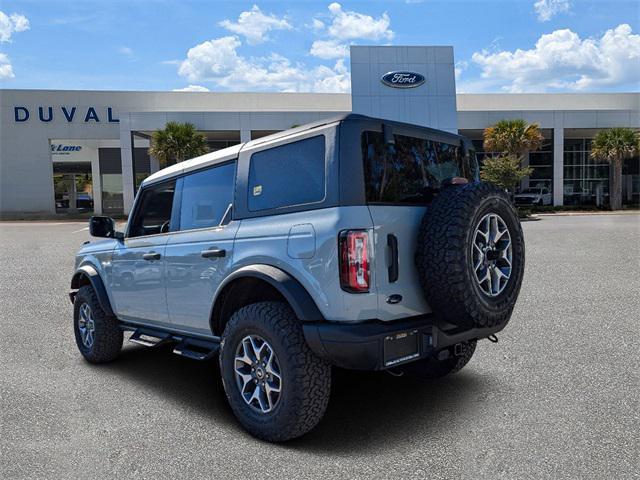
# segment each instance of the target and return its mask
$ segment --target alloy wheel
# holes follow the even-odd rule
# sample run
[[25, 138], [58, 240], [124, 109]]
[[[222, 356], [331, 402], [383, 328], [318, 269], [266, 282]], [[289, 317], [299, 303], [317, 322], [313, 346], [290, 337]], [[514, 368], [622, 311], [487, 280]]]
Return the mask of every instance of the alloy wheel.
[[508, 227], [502, 218], [494, 213], [488, 213], [477, 224], [473, 237], [471, 252], [472, 269], [478, 285], [483, 293], [490, 297], [496, 297], [503, 292], [509, 281], [512, 269], [512, 242]]
[[87, 303], [83, 303], [80, 307], [79, 311], [78, 326], [83, 346], [88, 349], [92, 348], [95, 338], [95, 323], [92, 314], [91, 307]]
[[245, 403], [258, 412], [265, 414], [271, 412], [277, 405], [281, 395], [282, 387], [282, 378], [278, 359], [271, 345], [264, 339], [257, 335], [246, 335], [237, 346], [234, 362], [234, 369], [237, 386]]

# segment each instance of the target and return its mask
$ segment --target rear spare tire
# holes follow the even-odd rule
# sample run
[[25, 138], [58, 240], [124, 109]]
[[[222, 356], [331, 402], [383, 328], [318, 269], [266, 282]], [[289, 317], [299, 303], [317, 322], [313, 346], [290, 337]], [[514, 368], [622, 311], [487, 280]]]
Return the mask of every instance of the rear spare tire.
[[452, 324], [467, 327], [487, 327], [504, 326], [508, 322], [518, 296], [524, 271], [524, 239], [517, 213], [503, 190], [486, 183], [474, 183], [461, 186], [451, 186], [443, 189], [430, 205], [421, 223], [416, 254], [416, 263], [422, 288], [427, 301], [438, 317]]

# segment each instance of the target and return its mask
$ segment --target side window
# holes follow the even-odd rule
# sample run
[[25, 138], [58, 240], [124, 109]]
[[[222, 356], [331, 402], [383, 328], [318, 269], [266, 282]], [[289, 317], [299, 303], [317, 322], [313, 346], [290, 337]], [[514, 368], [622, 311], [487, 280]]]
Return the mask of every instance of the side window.
[[395, 145], [385, 145], [383, 133], [367, 131], [362, 134], [362, 150], [364, 165], [366, 198], [368, 202], [379, 202], [396, 204], [403, 203], [420, 203], [431, 199], [432, 192], [440, 189], [444, 180], [463, 175], [471, 180], [475, 179], [475, 172], [471, 165], [471, 157], [464, 157], [461, 146], [420, 138], [394, 134]]
[[236, 163], [233, 162], [187, 175], [183, 179], [181, 197], [180, 220], [179, 229], [184, 230], [212, 227], [220, 225], [229, 206], [233, 201], [233, 197]]
[[176, 181], [172, 181], [149, 187], [143, 189], [141, 193], [141, 198], [135, 212], [129, 236], [135, 237], [169, 232]]
[[248, 194], [248, 207], [250, 211], [254, 211], [305, 204], [321, 201], [325, 196], [325, 137], [321, 135], [258, 152], [252, 155], [250, 160]]

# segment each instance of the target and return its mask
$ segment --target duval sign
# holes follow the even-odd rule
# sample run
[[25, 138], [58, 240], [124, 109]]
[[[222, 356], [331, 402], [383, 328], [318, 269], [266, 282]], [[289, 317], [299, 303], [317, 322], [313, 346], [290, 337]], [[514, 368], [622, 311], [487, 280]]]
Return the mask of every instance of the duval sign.
[[26, 122], [31, 118], [37, 119], [41, 122], [46, 123], [53, 122], [56, 118], [71, 124], [74, 121], [86, 123], [118, 123], [119, 119], [114, 117], [113, 111], [112, 107], [106, 107], [98, 108], [91, 106], [87, 107], [67, 106], [61, 106], [57, 107], [49, 106], [40, 106], [30, 109], [25, 106], [14, 106], [14, 119], [16, 123], [21, 123]]
[[425, 83], [425, 77], [421, 74], [409, 71], [391, 71], [381, 77], [381, 82], [386, 85], [395, 88], [415, 88]]

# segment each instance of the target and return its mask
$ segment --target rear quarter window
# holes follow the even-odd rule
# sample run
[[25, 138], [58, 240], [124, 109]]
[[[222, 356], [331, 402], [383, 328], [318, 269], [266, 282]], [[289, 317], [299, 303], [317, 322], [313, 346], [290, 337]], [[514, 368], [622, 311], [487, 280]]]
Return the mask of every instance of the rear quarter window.
[[250, 159], [248, 191], [248, 210], [255, 211], [273, 209], [319, 202], [325, 198], [325, 139], [323, 135], [309, 138], [254, 153]]
[[361, 139], [365, 178], [365, 189], [367, 202], [399, 204], [421, 203], [430, 200], [432, 193], [440, 189], [443, 181], [455, 177], [464, 177], [474, 181], [476, 174], [469, 157], [465, 157], [462, 146], [421, 138], [394, 134], [395, 145], [385, 145], [383, 134], [379, 132], [368, 131], [363, 133]]

